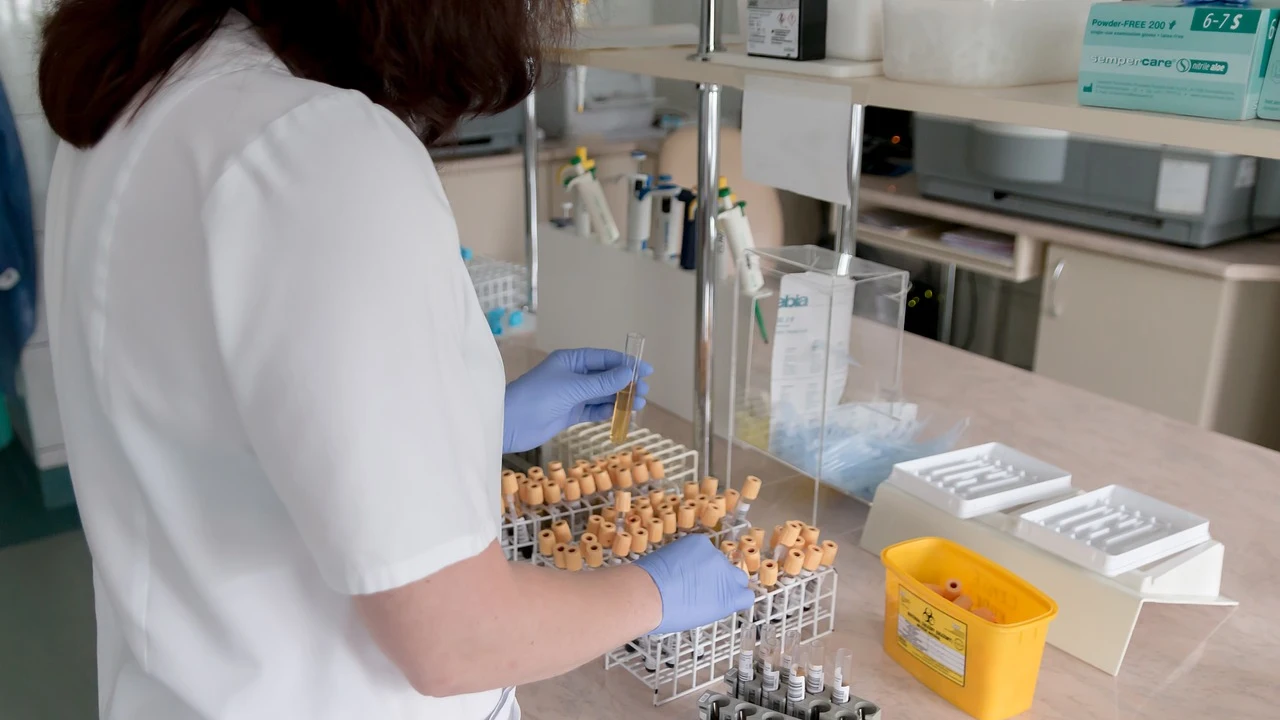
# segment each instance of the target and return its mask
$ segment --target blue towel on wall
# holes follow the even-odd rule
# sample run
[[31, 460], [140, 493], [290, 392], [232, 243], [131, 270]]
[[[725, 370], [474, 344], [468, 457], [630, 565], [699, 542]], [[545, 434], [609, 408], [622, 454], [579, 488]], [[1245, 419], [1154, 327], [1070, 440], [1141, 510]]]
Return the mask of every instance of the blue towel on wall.
[[16, 372], [23, 348], [35, 329], [37, 294], [36, 281], [37, 275], [32, 205], [26, 167], [13, 115], [2, 84], [0, 84], [0, 395], [15, 396]]

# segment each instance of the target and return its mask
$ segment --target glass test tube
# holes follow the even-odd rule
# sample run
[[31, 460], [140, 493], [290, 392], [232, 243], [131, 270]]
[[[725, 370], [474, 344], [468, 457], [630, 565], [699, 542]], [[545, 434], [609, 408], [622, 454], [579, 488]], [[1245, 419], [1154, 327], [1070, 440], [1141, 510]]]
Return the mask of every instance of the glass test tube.
[[636, 333], [628, 333], [624, 351], [627, 357], [626, 362], [631, 364], [631, 381], [624, 390], [617, 393], [612, 420], [610, 438], [611, 442], [616, 445], [625, 442], [630, 429], [631, 420], [636, 384], [639, 378], [639, 371], [645, 339], [643, 335]]

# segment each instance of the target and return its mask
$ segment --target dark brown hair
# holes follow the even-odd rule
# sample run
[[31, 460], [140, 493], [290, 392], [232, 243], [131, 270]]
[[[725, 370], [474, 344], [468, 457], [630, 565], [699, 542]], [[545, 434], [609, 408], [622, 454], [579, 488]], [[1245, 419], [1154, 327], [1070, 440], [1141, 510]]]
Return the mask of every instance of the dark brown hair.
[[167, 75], [216, 31], [232, 9], [247, 16], [263, 39], [296, 76], [359, 91], [399, 116], [429, 142], [442, 136], [466, 116], [497, 112], [517, 105], [537, 84], [548, 48], [562, 47], [572, 25], [573, 0], [59, 0], [45, 22], [39, 68], [39, 97], [52, 128], [61, 138], [82, 149], [96, 145], [117, 121], [143, 105]]

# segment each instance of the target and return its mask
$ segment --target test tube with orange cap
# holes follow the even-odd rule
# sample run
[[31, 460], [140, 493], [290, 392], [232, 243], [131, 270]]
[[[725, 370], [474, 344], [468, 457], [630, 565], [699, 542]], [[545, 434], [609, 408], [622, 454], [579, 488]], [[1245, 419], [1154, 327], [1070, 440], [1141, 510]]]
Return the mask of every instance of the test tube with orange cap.
[[645, 463], [641, 461], [635, 461], [633, 455], [633, 462], [630, 468], [632, 479], [636, 486], [647, 486], [651, 479], [649, 471]]
[[736, 520], [741, 521], [745, 520], [747, 514], [751, 504], [757, 499], [762, 486], [762, 482], [760, 478], [755, 476], [748, 476], [745, 481], [735, 510], [735, 516]]

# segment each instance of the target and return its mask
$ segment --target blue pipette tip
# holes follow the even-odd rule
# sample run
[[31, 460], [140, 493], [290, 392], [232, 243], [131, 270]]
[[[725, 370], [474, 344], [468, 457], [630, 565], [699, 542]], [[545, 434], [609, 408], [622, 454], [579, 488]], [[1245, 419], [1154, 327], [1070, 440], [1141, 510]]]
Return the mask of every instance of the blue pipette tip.
[[513, 328], [518, 327], [523, 324], [524, 315], [522, 310], [516, 310], [511, 312], [510, 316], [508, 318], [508, 326]]
[[461, 247], [460, 250], [461, 256], [464, 261], [470, 261], [473, 257], [473, 252], [470, 248], [466, 247]]

